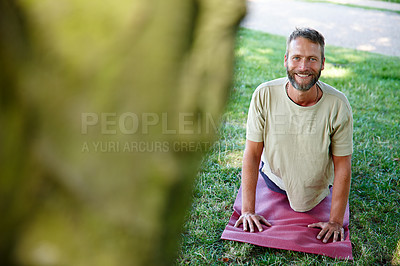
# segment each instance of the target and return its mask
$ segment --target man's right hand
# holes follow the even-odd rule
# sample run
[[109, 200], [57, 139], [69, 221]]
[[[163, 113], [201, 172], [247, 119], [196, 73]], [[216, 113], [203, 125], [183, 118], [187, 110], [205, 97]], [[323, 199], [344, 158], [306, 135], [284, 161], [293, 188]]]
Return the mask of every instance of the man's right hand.
[[268, 226], [272, 226], [263, 216], [253, 213], [245, 213], [241, 215], [238, 220], [235, 224], [234, 227], [239, 227], [240, 224], [243, 224], [243, 229], [244, 231], [248, 231], [248, 227], [250, 228], [250, 232], [254, 232], [254, 223], [257, 227], [259, 232], [261, 232], [263, 231], [261, 223], [263, 223]]

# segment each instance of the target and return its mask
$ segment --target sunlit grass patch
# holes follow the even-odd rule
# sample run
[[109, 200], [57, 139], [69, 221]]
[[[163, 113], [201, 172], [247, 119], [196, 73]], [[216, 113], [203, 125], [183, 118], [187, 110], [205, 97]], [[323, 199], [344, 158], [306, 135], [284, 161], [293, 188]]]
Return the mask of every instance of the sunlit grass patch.
[[345, 68], [331, 64], [330, 65], [329, 63], [325, 65], [325, 68], [321, 77], [324, 78], [344, 78], [348, 77], [351, 73], [347, 68]]

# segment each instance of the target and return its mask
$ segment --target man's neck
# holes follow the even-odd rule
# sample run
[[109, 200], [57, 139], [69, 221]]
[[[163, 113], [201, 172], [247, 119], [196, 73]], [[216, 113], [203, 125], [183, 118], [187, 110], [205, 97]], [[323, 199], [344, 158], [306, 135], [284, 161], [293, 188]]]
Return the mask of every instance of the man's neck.
[[286, 88], [288, 97], [295, 103], [298, 105], [306, 107], [309, 106], [315, 105], [322, 96], [322, 91], [316, 84], [307, 91], [302, 91], [295, 89], [289, 81], [288, 84]]

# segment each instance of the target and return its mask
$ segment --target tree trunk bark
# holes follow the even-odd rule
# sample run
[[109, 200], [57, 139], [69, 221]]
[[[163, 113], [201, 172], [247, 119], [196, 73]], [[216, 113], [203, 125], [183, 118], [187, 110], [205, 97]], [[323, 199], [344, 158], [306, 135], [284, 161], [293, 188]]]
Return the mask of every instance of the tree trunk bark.
[[245, 0], [153, 0], [149, 1], [41, 0], [0, 0], [0, 125], [0, 194], [0, 210], [3, 217], [0, 221], [0, 265], [161, 265], [173, 263], [176, 258], [184, 216], [190, 204], [191, 190], [203, 153], [209, 149], [216, 137], [218, 122], [227, 98], [232, 79], [235, 30], [245, 11]]

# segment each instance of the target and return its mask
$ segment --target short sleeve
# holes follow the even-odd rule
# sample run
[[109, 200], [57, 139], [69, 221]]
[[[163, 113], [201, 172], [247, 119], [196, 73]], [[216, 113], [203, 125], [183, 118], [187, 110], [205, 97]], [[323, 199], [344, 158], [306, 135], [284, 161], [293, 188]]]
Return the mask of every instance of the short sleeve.
[[256, 142], [264, 142], [264, 133], [265, 121], [266, 115], [264, 110], [266, 110], [265, 106], [265, 96], [263, 96], [264, 89], [263, 91], [259, 86], [253, 94], [250, 104], [248, 115], [246, 130], [246, 139]]
[[331, 136], [331, 150], [333, 155], [338, 156], [345, 156], [353, 154], [353, 120], [351, 108], [349, 102], [344, 102], [339, 109], [336, 120], [333, 126], [333, 132]]

